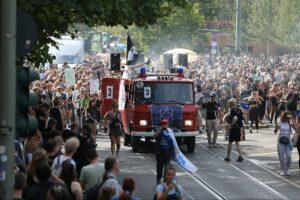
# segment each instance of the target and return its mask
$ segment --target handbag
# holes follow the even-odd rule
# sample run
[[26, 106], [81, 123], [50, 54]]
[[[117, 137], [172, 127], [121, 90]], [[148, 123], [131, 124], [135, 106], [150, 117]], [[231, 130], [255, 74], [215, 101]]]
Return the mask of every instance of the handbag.
[[279, 143], [287, 145], [290, 141], [290, 138], [288, 136], [284, 135], [283, 135], [279, 137]]
[[292, 146], [295, 147], [297, 146], [299, 138], [299, 132], [295, 132], [292, 137]]

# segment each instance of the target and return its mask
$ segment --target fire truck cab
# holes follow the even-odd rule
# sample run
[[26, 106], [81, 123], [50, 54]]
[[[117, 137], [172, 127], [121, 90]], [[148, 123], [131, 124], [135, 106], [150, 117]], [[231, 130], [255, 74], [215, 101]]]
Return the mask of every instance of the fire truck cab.
[[[183, 73], [182, 69], [179, 73], [147, 74], [141, 67], [141, 72], [139, 76], [131, 79], [119, 79], [119, 85], [112, 90], [118, 90], [118, 95], [119, 107], [122, 117], [123, 128], [125, 133], [124, 138], [124, 145], [131, 145], [133, 152], [138, 152], [142, 144], [141, 138], [152, 139], [162, 119], [168, 119], [170, 128], [172, 129], [178, 142], [187, 144], [188, 153], [193, 153], [195, 148], [195, 137], [199, 134], [198, 113], [198, 108], [195, 104], [194, 85], [193, 81], [183, 77]], [[113, 80], [107, 81], [102, 81], [102, 90], [105, 93], [109, 92], [109, 88], [112, 88], [112, 83], [116, 83]], [[102, 95], [106, 98], [107, 94]]]

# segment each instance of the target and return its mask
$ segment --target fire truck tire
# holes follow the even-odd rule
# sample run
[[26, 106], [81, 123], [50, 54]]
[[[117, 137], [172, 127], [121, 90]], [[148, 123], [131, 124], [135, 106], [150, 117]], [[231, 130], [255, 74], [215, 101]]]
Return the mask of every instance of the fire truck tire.
[[194, 153], [195, 147], [195, 137], [186, 137], [185, 140], [186, 146], [187, 144], [187, 149], [188, 153]]
[[124, 146], [130, 146], [131, 140], [131, 136], [130, 135], [125, 133], [124, 136], [125, 134], [124, 139]]
[[140, 144], [140, 137], [131, 137], [131, 139], [132, 151], [136, 153], [137, 152], [139, 152]]

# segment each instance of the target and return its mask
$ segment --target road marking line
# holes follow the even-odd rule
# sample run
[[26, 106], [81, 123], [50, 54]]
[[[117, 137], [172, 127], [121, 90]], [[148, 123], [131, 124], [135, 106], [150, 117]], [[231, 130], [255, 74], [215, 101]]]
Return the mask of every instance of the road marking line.
[[275, 145], [271, 145], [261, 146], [264, 148], [277, 147], [277, 144], [273, 144]]
[[261, 154], [247, 154], [247, 157], [249, 157], [262, 156], [267, 155], [278, 154], [277, 150], [276, 152], [260, 153]]
[[[292, 172], [298, 172], [300, 170], [297, 168], [293, 169], [290, 169], [287, 171]], [[283, 172], [280, 170], [276, 170], [276, 172], [281, 173], [279, 172]], [[292, 175], [291, 174], [291, 176], [292, 176]]]

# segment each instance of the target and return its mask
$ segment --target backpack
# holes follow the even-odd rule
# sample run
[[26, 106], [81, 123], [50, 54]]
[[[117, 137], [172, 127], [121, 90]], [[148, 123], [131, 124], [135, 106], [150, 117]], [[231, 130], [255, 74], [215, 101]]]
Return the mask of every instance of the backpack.
[[235, 111], [235, 116], [237, 116], [238, 120], [237, 118], [237, 123], [235, 125], [238, 127], [243, 127], [243, 121], [244, 119], [242, 111], [238, 108], [234, 108], [233, 110]]
[[104, 183], [109, 179], [114, 179], [114, 177], [110, 176], [108, 177], [106, 177], [108, 178], [104, 180], [103, 179], [101, 183], [97, 183], [93, 186], [87, 190], [85, 191], [84, 198], [82, 199], [87, 200], [97, 200], [99, 195], [99, 192]]
[[[175, 190], [176, 191], [175, 194], [167, 195], [167, 199], [165, 200], [178, 200], [179, 198], [179, 191], [177, 187], [176, 185]], [[153, 200], [157, 200], [157, 192], [154, 196]], [[162, 183], [163, 187], [163, 192], [165, 192], [165, 185], [163, 184]]]
[[[59, 174], [61, 171], [62, 165], [61, 160], [61, 156], [63, 155], [59, 155], [57, 159], [56, 163], [52, 171], [53, 174], [57, 176], [61, 175]], [[71, 161], [71, 158], [69, 158], [64, 161]]]

